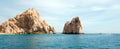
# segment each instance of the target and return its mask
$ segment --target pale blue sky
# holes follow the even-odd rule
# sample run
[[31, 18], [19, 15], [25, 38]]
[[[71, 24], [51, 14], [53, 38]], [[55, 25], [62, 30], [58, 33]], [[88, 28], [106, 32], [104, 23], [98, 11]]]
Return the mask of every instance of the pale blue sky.
[[57, 31], [58, 32], [62, 32], [63, 30], [64, 25], [66, 21], [70, 21], [73, 17], [79, 16], [82, 22], [83, 27], [83, 31], [86, 33], [120, 33], [120, 0], [1, 0], [0, 3], [0, 23], [4, 22], [5, 21], [9, 18], [11, 18], [18, 14], [19, 14], [26, 10], [30, 8], [35, 8], [40, 14], [42, 19], [46, 20], [49, 25], [50, 23], [50, 25], [55, 27]]

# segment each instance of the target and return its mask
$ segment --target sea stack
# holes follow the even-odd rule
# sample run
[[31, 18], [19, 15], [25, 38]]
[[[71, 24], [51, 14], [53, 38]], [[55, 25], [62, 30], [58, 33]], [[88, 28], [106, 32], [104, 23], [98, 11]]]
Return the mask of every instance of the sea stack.
[[63, 31], [63, 34], [83, 34], [81, 22], [79, 18], [80, 17], [76, 17], [74, 18], [69, 22], [68, 20], [66, 23], [65, 23]]
[[46, 21], [41, 19], [39, 13], [37, 12], [38, 11], [33, 8], [31, 8], [27, 10], [21, 14], [17, 15], [13, 18], [8, 19], [8, 20], [0, 25], [0, 34], [50, 34], [50, 32], [56, 33], [55, 29], [56, 28], [52, 27], [46, 23]]

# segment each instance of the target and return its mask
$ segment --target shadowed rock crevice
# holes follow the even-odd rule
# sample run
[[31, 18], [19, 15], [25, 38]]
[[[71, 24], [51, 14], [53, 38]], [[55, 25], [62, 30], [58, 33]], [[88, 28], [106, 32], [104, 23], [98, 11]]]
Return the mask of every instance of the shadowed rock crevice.
[[82, 27], [79, 17], [76, 17], [72, 19], [73, 20], [69, 22], [69, 21], [66, 22], [63, 30], [63, 34], [83, 34]]
[[27, 10], [21, 14], [17, 15], [13, 18], [11, 18], [5, 22], [0, 25], [0, 33], [11, 34], [50, 34], [50, 31], [54, 33], [56, 32], [54, 28], [55, 27], [52, 27], [46, 23], [46, 21], [41, 19], [39, 13], [34, 9], [32, 8]]

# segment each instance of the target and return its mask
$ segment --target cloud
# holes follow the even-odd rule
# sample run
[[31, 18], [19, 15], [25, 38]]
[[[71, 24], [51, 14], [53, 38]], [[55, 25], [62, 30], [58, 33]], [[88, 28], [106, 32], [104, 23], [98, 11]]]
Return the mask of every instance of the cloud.
[[107, 3], [111, 0], [88, 0], [89, 3], [100, 3], [98, 4], [103, 3]]
[[0, 17], [0, 24], [1, 24], [7, 20], [3, 17]]
[[116, 10], [120, 9], [120, 4], [115, 4], [111, 5], [112, 10], [113, 9], [118, 9]]
[[20, 5], [27, 6], [31, 6], [44, 8], [51, 8], [56, 9], [57, 8], [58, 9], [70, 7], [74, 7], [74, 6], [70, 4], [66, 4], [65, 2], [58, 0], [40, 0], [42, 1], [38, 0], [31, 0], [33, 1], [25, 0], [20, 1], [23, 2], [18, 4]]
[[90, 9], [93, 11], [101, 11], [106, 9], [106, 8], [98, 6], [95, 6]]
[[56, 17], [48, 16], [42, 16], [41, 18], [52, 22], [60, 20]]

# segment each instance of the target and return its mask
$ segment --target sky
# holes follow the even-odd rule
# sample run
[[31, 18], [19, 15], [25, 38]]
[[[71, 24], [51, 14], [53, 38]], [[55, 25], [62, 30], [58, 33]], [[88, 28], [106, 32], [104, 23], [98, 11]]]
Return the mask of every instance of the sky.
[[120, 0], [1, 0], [0, 3], [0, 23], [4, 22], [10, 18], [12, 18], [18, 14], [20, 14], [26, 10], [30, 8], [34, 8], [40, 13], [40, 17], [44, 20], [46, 20], [46, 22], [52, 26], [54, 26], [55, 27], [57, 32], [62, 32], [64, 27], [65, 22], [67, 21], [71, 21], [72, 18], [79, 16], [80, 19], [82, 23], [83, 28], [83, 32], [88, 33], [120, 33]]

